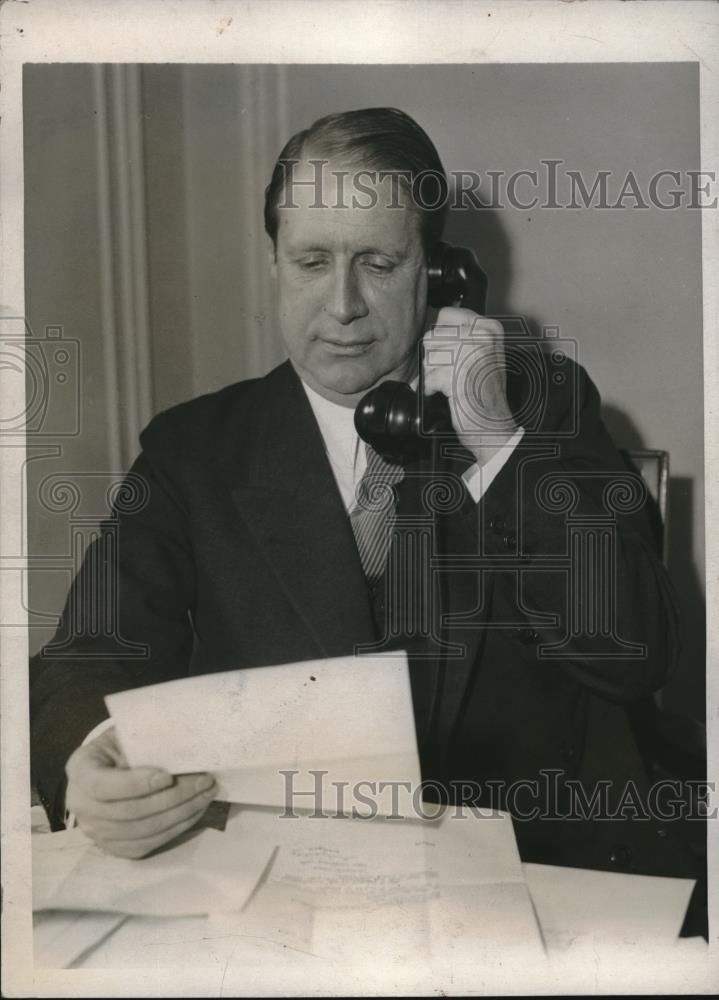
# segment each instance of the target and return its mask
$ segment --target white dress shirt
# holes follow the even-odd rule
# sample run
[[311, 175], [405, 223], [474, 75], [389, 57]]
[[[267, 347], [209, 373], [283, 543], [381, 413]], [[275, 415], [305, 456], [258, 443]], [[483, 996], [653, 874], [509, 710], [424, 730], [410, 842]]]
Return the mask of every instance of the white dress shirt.
[[[354, 426], [354, 409], [330, 401], [302, 382], [305, 391], [318, 424], [332, 470], [346, 509], [349, 513], [355, 504], [356, 490], [366, 467], [366, 449]], [[522, 438], [525, 429], [520, 427], [513, 435], [483, 467], [475, 464], [463, 473], [463, 478], [470, 494], [476, 503], [481, 499]]]

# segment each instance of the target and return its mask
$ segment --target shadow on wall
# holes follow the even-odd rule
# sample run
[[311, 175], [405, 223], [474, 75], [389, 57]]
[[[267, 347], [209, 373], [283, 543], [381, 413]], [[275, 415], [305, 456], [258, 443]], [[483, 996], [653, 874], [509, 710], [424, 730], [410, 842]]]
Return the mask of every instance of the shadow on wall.
[[[699, 572], [692, 558], [693, 546], [693, 505], [695, 484], [689, 477], [670, 477], [668, 492], [668, 570], [675, 589], [681, 619], [682, 639], [681, 660], [676, 673], [665, 687], [663, 696], [676, 712], [704, 720], [705, 710], [705, 604]], [[448, 242], [473, 248], [488, 278], [488, 314], [498, 316], [517, 315], [511, 304], [512, 285], [514, 276], [510, 243], [497, 211], [486, 208], [481, 210], [458, 212], [450, 215], [445, 238]], [[605, 424], [618, 449], [642, 450], [648, 447], [629, 414], [612, 406], [603, 406], [602, 413]], [[533, 337], [540, 337], [540, 325], [530, 316], [524, 316]]]

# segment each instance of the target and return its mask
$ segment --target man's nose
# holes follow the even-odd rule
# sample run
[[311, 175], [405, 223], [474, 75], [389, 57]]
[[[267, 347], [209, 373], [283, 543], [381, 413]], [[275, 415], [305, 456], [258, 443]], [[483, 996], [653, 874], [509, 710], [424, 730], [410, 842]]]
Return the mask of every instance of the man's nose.
[[346, 325], [359, 318], [366, 316], [369, 310], [363, 296], [358, 278], [353, 267], [349, 266], [337, 266], [333, 276], [333, 284], [327, 307], [329, 313], [339, 324]]

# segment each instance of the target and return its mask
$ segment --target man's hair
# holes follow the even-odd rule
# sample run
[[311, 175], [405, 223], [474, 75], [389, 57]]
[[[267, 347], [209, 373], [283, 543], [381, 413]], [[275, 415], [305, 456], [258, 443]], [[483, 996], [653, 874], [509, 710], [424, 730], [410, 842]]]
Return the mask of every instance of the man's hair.
[[437, 150], [428, 135], [409, 115], [395, 108], [368, 108], [327, 115], [291, 137], [282, 150], [274, 167], [270, 182], [265, 191], [264, 220], [266, 231], [276, 247], [278, 226], [278, 207], [292, 176], [293, 167], [310, 152], [313, 158], [336, 158], [346, 163], [355, 163], [363, 169], [396, 173], [402, 190], [410, 196], [410, 204], [420, 213], [421, 235], [428, 254], [441, 237], [446, 219], [448, 186], [446, 174]]

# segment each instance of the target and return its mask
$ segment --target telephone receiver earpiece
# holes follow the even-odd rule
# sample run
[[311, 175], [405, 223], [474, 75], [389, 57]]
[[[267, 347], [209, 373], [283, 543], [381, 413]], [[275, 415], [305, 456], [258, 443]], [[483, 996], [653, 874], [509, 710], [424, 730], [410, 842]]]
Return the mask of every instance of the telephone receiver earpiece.
[[487, 278], [480, 266], [476, 254], [471, 248], [455, 246], [440, 242], [430, 257], [427, 267], [428, 283], [428, 304], [432, 307], [438, 309], [449, 306], [469, 309], [481, 315], [486, 313]]
[[[359, 436], [379, 453], [391, 459], [419, 457], [430, 450], [432, 434], [450, 431], [452, 426], [448, 402], [443, 394], [435, 393], [420, 402], [420, 396], [406, 383], [386, 380], [364, 396], [355, 410], [354, 423]], [[438, 243], [427, 264], [428, 286], [428, 304], [437, 310], [447, 306], [470, 309], [480, 314], [486, 311], [487, 278], [480, 267], [473, 249]]]

